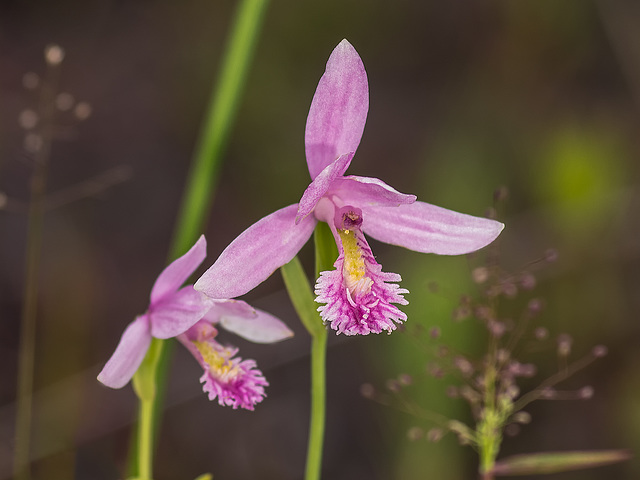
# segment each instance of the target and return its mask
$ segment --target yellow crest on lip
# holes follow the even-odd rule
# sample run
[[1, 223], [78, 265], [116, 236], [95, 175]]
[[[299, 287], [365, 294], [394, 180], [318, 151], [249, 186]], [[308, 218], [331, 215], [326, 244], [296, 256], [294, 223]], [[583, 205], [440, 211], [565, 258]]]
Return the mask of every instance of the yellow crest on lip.
[[[219, 352], [208, 342], [192, 341], [194, 345], [203, 358], [204, 362], [208, 365], [210, 372], [216, 374], [216, 376], [224, 376], [231, 375], [235, 373], [233, 365], [228, 361], [227, 356], [223, 355]], [[225, 353], [230, 353], [225, 350]]]
[[344, 259], [342, 269], [343, 276], [346, 286], [352, 295], [359, 294], [365, 294], [369, 292], [374, 281], [366, 276], [366, 267], [362, 249], [358, 242], [355, 231], [349, 230], [337, 230], [342, 243], [344, 254]]

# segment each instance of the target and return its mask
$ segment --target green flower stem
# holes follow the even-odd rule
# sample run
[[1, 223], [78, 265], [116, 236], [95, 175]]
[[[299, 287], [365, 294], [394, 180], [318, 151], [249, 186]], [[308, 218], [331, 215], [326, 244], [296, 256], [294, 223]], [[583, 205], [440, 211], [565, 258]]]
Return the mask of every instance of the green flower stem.
[[[326, 412], [326, 366], [327, 330], [323, 325], [316, 310], [317, 327], [312, 333], [311, 352], [311, 416], [305, 476], [305, 480], [320, 480], [321, 474]], [[338, 256], [335, 240], [331, 231], [327, 224], [320, 222], [314, 232], [315, 256], [315, 274], [317, 279], [321, 272], [333, 269], [333, 264]]]
[[34, 373], [37, 305], [38, 301], [38, 278], [40, 266], [47, 174], [53, 131], [54, 102], [59, 75], [59, 62], [47, 61], [47, 72], [42, 86], [39, 110], [41, 127], [40, 136], [41, 144], [34, 156], [34, 169], [31, 181], [30, 204], [29, 208], [26, 247], [26, 265], [18, 364], [18, 378], [16, 408], [16, 426], [13, 473], [16, 480], [26, 480], [30, 479], [30, 452], [32, 416], [33, 379]]
[[[326, 354], [328, 334], [317, 311], [317, 305], [310, 285], [299, 260], [296, 256], [292, 261], [285, 265], [281, 269], [285, 286], [298, 316], [311, 336], [311, 403], [310, 424], [305, 475], [305, 480], [320, 480], [321, 473], [326, 412]], [[323, 271], [333, 269], [333, 263], [338, 255], [336, 244], [330, 229], [325, 223], [319, 223], [314, 232], [314, 236], [316, 263], [316, 278]]]
[[[321, 476], [324, 437], [326, 414], [326, 364], [327, 330], [323, 325], [316, 310], [316, 315], [318, 328], [312, 332], [311, 353], [311, 416], [305, 476], [305, 480], [319, 480]], [[315, 259], [315, 275], [317, 279], [321, 271], [333, 270], [333, 264], [338, 256], [335, 240], [329, 226], [325, 223], [320, 222], [314, 231]]]
[[164, 341], [154, 338], [144, 359], [134, 376], [132, 381], [134, 390], [140, 401], [139, 408], [139, 427], [137, 431], [136, 453], [137, 469], [137, 480], [149, 480], [153, 478], [152, 473], [154, 418], [154, 402], [156, 398], [157, 388], [156, 389], [158, 364]]
[[[323, 443], [325, 426], [326, 396], [326, 358], [327, 332], [317, 311], [317, 305], [314, 300], [314, 296], [300, 261], [295, 257], [292, 261], [285, 265], [281, 269], [285, 285], [293, 305], [301, 321], [311, 336], [311, 408], [306, 467], [305, 480], [319, 480], [321, 471]], [[318, 250], [319, 241], [316, 241], [316, 250]], [[315, 235], [318, 240], [318, 226]], [[316, 259], [321, 258], [317, 254]]]
[[321, 476], [322, 459], [326, 413], [326, 364], [327, 330], [323, 328], [320, 332], [312, 336], [311, 345], [311, 412], [305, 476], [305, 480], [319, 480]]
[[[200, 136], [193, 158], [169, 256], [170, 261], [186, 252], [196, 240], [202, 231], [212, 203], [222, 161], [222, 156], [234, 121], [245, 82], [268, 1], [264, 0], [243, 0], [238, 7], [225, 52], [215, 93], [210, 100]], [[139, 410], [138, 435], [139, 445], [132, 445], [132, 453], [138, 451], [130, 458], [137, 458], [138, 467], [133, 469], [141, 474], [143, 465], [152, 465], [153, 446], [159, 423], [167, 380], [167, 375], [172, 343], [158, 340], [158, 357], [153, 377], [155, 381], [156, 393], [148, 406], [142, 402]], [[141, 444], [148, 439], [149, 447]]]
[[152, 470], [153, 446], [154, 442], [152, 437], [154, 416], [154, 403], [153, 399], [141, 399], [139, 407], [139, 424], [137, 444], [138, 462], [139, 467], [137, 480], [152, 480]]

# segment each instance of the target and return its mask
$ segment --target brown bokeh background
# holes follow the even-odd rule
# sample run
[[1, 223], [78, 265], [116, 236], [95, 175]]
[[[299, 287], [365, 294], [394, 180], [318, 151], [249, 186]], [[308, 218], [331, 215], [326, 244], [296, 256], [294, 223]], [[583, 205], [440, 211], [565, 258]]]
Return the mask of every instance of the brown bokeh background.
[[[499, 213], [506, 226], [499, 245], [505, 267], [516, 272], [551, 246], [559, 252], [559, 260], [538, 273], [538, 290], [506, 300], [507, 310], [516, 310], [534, 295], [544, 297], [546, 308], [537, 321], [553, 334], [571, 333], [576, 358], [598, 344], [607, 344], [610, 354], [568, 382], [569, 389], [591, 384], [596, 392], [589, 402], [543, 402], [532, 407], [533, 422], [504, 443], [504, 454], [551, 450], [640, 447], [640, 318], [640, 239], [638, 182], [640, 79], [640, 9], [634, 0], [501, 0], [493, 2], [439, 1], [300, 2], [280, 0], [270, 3], [244, 95], [226, 152], [221, 179], [206, 230], [210, 263], [237, 234], [262, 216], [298, 200], [308, 182], [304, 153], [304, 126], [309, 104], [330, 51], [344, 37], [360, 52], [369, 76], [371, 104], [363, 141], [348, 173], [377, 177], [421, 200], [478, 216], [492, 204], [493, 191], [504, 184], [511, 194]], [[20, 312], [24, 277], [25, 208], [32, 165], [18, 120], [21, 111], [36, 108], [36, 96], [22, 85], [27, 72], [43, 73], [43, 47], [54, 42], [66, 49], [59, 88], [92, 105], [92, 116], [81, 123], [65, 111], [58, 114], [62, 137], [53, 144], [47, 190], [57, 193], [119, 167], [130, 173], [127, 180], [49, 212], [46, 216], [38, 320], [33, 456], [36, 479], [122, 479], [136, 403], [131, 387], [111, 391], [94, 380], [128, 322], [145, 309], [152, 283], [165, 264], [184, 181], [204, 111], [217, 73], [236, 1], [61, 1], [53, 2], [3, 2], [0, 7], [0, 189], [8, 198], [0, 217], [0, 476], [10, 477]], [[240, 346], [242, 357], [255, 358], [270, 382], [267, 398], [253, 413], [222, 408], [201, 394], [198, 367], [185, 350], [176, 347], [156, 467], [156, 479], [190, 479], [210, 470], [219, 479], [302, 479], [308, 423], [308, 336], [298, 322], [277, 274], [246, 297], [255, 305], [279, 315], [296, 333], [295, 339], [273, 346], [253, 345], [228, 335], [224, 338]], [[477, 458], [449, 435], [437, 444], [407, 439], [407, 427], [429, 424], [361, 397], [359, 390], [364, 381], [383, 388], [387, 378], [409, 372], [417, 383], [410, 394], [424, 407], [468, 420], [465, 403], [444, 397], [447, 380], [437, 382], [424, 376], [428, 359], [406, 331], [387, 336], [353, 338], [331, 337], [328, 365], [328, 415], [324, 479], [473, 479]], [[482, 258], [439, 257], [414, 253], [372, 242], [373, 251], [386, 270], [400, 273], [409, 294], [409, 323], [442, 326], [443, 340], [472, 352], [480, 352], [486, 338], [473, 322], [451, 323], [451, 314], [461, 294], [474, 291], [468, 273]], [[635, 459], [622, 465], [554, 476], [561, 479], [639, 478], [640, 461]], [[556, 371], [554, 348], [541, 361], [538, 380]], [[313, 264], [309, 246], [300, 254], [306, 266]], [[433, 280], [441, 287], [437, 295], [427, 288]]]

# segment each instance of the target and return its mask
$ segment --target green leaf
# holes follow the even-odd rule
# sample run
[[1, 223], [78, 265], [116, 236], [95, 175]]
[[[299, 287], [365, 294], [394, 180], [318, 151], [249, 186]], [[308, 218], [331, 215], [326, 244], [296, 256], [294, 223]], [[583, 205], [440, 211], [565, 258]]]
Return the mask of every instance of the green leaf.
[[138, 397], [143, 401], [152, 401], [156, 393], [156, 369], [162, 348], [161, 348], [163, 340], [153, 338], [148, 351], [143, 361], [133, 377], [133, 387]]
[[317, 336], [320, 331], [324, 329], [321, 319], [317, 310], [317, 304], [315, 303], [314, 296], [307, 278], [298, 257], [294, 257], [289, 263], [281, 267], [281, 271], [287, 291], [298, 316], [304, 325], [312, 336]]
[[601, 450], [597, 451], [548, 452], [531, 454], [515, 455], [496, 462], [492, 473], [497, 476], [541, 474], [547, 474], [575, 470], [592, 468], [611, 464], [627, 460], [631, 458], [630, 452], [623, 450]]

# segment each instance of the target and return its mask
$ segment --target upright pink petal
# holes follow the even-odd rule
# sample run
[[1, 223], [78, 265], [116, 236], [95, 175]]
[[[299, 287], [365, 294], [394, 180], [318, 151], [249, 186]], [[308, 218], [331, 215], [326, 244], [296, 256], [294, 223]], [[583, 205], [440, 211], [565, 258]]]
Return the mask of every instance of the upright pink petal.
[[502, 223], [489, 219], [467, 215], [422, 202], [417, 202], [396, 207], [363, 207], [363, 229], [365, 233], [382, 242], [400, 246], [419, 252], [446, 255], [456, 255], [470, 253], [487, 245], [497, 238], [504, 227]]
[[117, 346], [115, 351], [98, 376], [97, 379], [105, 385], [112, 388], [120, 388], [127, 384], [134, 375], [145, 356], [150, 344], [152, 338], [149, 323], [149, 319], [145, 314], [136, 318], [125, 330]]
[[318, 202], [337, 179], [340, 179], [348, 167], [355, 153], [351, 152], [340, 156], [330, 164], [317, 176], [313, 180], [303, 194], [298, 206], [298, 211], [296, 217], [296, 223], [309, 214], [315, 207]]
[[269, 277], [276, 269], [289, 262], [298, 252], [311, 236], [316, 223], [314, 216], [308, 216], [296, 225], [294, 220], [299, 206], [295, 204], [279, 210], [263, 218], [251, 226], [230, 243], [216, 261], [197, 281], [194, 288], [215, 299], [222, 299], [238, 297], [250, 291]]
[[194, 290], [193, 286], [189, 285], [181, 289], [177, 292], [171, 295], [165, 296], [161, 301], [150, 307], [148, 314], [150, 319], [152, 336], [161, 339], [165, 339], [174, 337], [186, 331], [203, 317], [214, 306], [214, 300], [201, 292]]
[[158, 277], [151, 291], [151, 305], [157, 302], [163, 297], [178, 290], [193, 273], [203, 261], [206, 256], [206, 241], [203, 234], [188, 252], [168, 265]]
[[390, 206], [394, 207], [415, 202], [417, 197], [411, 194], [405, 194], [401, 193], [377, 178], [354, 176], [339, 177], [332, 183], [330, 193], [337, 196], [342, 200], [344, 204], [357, 205], [363, 208], [369, 206]]
[[341, 155], [356, 151], [361, 139], [367, 116], [369, 100], [367, 75], [363, 63], [353, 46], [346, 40], [342, 40], [333, 51], [328, 60], [325, 72], [321, 78], [312, 101], [306, 124], [305, 141], [307, 163], [312, 179]]

